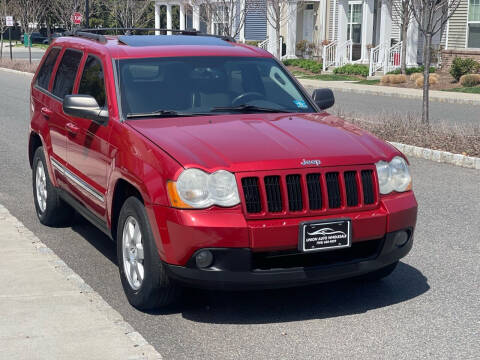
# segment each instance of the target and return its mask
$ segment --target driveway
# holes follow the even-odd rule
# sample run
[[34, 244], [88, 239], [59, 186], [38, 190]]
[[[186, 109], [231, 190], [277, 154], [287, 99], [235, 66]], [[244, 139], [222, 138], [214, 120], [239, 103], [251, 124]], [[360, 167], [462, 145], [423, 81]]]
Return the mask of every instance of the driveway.
[[318, 286], [284, 290], [231, 293], [191, 290], [185, 294], [183, 302], [166, 311], [143, 313], [131, 307], [124, 296], [119, 279], [114, 245], [99, 231], [77, 215], [71, 228], [48, 228], [40, 225], [35, 217], [27, 152], [29, 77], [0, 71], [0, 155], [0, 202], [43, 241], [109, 303], [167, 359], [477, 359], [480, 352], [478, 337], [480, 333], [480, 221], [480, 171], [456, 167], [412, 158], [411, 167], [419, 209], [414, 248], [390, 277], [376, 284], [357, 283], [348, 281]]

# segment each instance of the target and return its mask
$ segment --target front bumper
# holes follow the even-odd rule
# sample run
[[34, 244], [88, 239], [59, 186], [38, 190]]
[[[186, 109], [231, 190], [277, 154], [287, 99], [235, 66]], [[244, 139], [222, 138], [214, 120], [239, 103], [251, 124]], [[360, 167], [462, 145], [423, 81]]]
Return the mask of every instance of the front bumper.
[[256, 253], [247, 248], [214, 248], [210, 249], [214, 255], [214, 262], [212, 266], [206, 269], [200, 269], [195, 265], [195, 253], [185, 266], [165, 264], [167, 270], [170, 277], [184, 284], [195, 287], [221, 289], [238, 290], [292, 287], [338, 280], [353, 277], [377, 270], [397, 261], [408, 254], [413, 244], [413, 228], [400, 230], [407, 231], [409, 235], [407, 242], [400, 246], [396, 243], [396, 232], [387, 233], [382, 239], [354, 243], [351, 248], [319, 253], [308, 254], [293, 252]]

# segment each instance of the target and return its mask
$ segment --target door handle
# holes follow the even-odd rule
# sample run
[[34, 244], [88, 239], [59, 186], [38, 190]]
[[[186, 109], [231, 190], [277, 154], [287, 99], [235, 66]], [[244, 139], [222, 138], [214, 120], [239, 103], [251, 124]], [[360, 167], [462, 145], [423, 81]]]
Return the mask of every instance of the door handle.
[[66, 126], [67, 131], [72, 135], [76, 135], [80, 129], [79, 129], [78, 125], [77, 127], [74, 123], [67, 123]]
[[42, 107], [41, 109], [41, 113], [44, 117], [49, 118], [53, 113], [53, 111], [46, 107]]

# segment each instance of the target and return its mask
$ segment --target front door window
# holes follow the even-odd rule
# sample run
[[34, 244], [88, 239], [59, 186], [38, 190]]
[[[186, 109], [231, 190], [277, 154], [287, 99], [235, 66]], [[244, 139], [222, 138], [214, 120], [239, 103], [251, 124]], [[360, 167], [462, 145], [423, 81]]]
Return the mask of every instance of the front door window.
[[362, 21], [363, 9], [363, 5], [361, 1], [351, 1], [349, 2], [347, 18], [348, 23], [347, 32], [347, 39], [352, 41], [353, 44], [361, 44]]

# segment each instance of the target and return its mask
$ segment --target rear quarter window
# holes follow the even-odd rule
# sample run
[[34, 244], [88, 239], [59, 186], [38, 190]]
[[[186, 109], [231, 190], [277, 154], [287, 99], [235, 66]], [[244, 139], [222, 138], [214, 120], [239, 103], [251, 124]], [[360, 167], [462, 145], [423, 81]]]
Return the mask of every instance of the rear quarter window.
[[59, 48], [52, 48], [48, 54], [42, 66], [39, 71], [36, 84], [41, 88], [47, 90], [53, 69], [60, 50]]
[[80, 62], [82, 58], [82, 52], [75, 50], [67, 49], [64, 53], [55, 76], [55, 79], [53, 88], [52, 93], [56, 96], [62, 99], [67, 95], [72, 94], [76, 76]]

